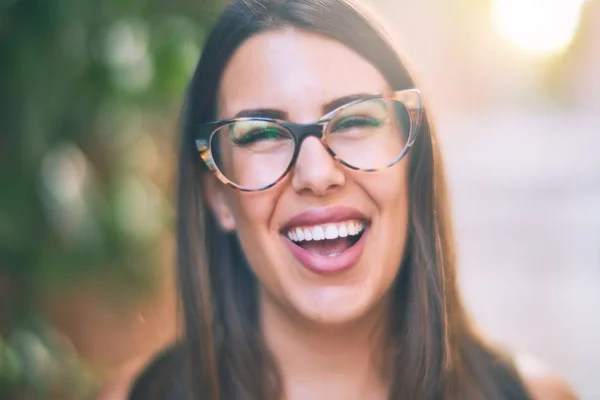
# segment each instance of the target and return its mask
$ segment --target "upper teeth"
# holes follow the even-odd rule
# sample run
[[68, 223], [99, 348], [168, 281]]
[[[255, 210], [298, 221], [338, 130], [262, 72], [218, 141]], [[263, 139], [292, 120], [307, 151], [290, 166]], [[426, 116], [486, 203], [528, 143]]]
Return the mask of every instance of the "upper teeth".
[[287, 233], [288, 238], [294, 242], [311, 241], [317, 241], [329, 239], [335, 239], [339, 237], [344, 237], [358, 235], [364, 230], [366, 224], [362, 221], [354, 220], [337, 223], [332, 223], [307, 227], [297, 227], [290, 229]]

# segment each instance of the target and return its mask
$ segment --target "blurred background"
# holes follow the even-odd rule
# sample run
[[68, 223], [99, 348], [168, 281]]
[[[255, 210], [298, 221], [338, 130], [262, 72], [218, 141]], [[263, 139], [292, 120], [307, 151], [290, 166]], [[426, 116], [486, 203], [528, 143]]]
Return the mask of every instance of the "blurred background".
[[[220, 8], [220, 0], [0, 0], [0, 399], [94, 399], [102, 386], [118, 389], [151, 355], [175, 337], [177, 321], [173, 271], [173, 183], [177, 141], [177, 119], [185, 87], [201, 51], [204, 37]], [[447, 165], [459, 248], [461, 286], [469, 309], [482, 330], [517, 353], [533, 355], [567, 380], [585, 400], [600, 399], [600, 311], [600, 140], [600, 0], [362, 0], [380, 13], [412, 64], [438, 130]], [[118, 398], [104, 391], [104, 399]]]

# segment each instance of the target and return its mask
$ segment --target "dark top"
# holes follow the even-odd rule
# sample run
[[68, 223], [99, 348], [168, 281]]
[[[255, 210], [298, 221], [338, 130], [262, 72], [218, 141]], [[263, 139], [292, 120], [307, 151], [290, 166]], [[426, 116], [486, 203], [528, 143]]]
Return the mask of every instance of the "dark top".
[[[129, 400], [190, 400], [187, 390], [186, 378], [183, 355], [180, 345], [173, 345], [152, 359], [143, 370], [134, 383], [129, 393]], [[490, 379], [494, 382], [493, 395], [487, 397], [496, 399], [517, 400], [531, 400], [531, 398], [513, 367], [500, 359], [493, 358], [484, 347], [478, 348], [488, 360], [483, 366], [487, 373], [478, 377], [482, 381]]]
[[137, 378], [129, 392], [129, 400], [188, 400], [185, 378], [183, 359], [179, 345], [174, 345], [169, 348], [152, 359]]

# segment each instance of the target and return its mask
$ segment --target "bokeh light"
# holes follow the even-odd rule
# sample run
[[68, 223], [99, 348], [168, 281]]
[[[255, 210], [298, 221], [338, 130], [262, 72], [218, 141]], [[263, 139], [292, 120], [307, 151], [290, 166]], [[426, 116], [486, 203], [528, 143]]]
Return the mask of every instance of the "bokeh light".
[[493, 0], [491, 9], [493, 22], [496, 28], [502, 36], [517, 48], [536, 56], [552, 56], [564, 52], [570, 45], [574, 39], [581, 19], [581, 14], [585, 0]]

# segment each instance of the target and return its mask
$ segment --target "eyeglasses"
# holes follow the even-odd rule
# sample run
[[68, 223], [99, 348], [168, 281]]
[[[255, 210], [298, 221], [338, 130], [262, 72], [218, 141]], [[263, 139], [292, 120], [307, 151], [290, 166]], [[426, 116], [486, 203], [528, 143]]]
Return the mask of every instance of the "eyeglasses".
[[328, 113], [314, 123], [299, 124], [277, 119], [257, 117], [228, 119], [200, 125], [196, 140], [196, 146], [205, 164], [220, 181], [241, 191], [261, 191], [272, 187], [282, 180], [294, 166], [303, 140], [310, 136], [319, 138], [330, 155], [341, 164], [350, 169], [371, 172], [391, 167], [403, 158], [415, 141], [421, 123], [422, 113], [422, 103], [419, 89], [396, 91], [390, 95], [372, 96], [352, 101]]

